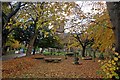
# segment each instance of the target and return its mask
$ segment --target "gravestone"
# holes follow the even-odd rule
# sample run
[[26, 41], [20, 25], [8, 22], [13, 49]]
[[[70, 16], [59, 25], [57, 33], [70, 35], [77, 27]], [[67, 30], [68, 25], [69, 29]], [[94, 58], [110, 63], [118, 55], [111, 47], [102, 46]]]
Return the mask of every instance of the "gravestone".
[[74, 64], [79, 64], [79, 60], [78, 56], [79, 52], [74, 52]]
[[76, 57], [74, 59], [74, 64], [79, 64], [79, 61], [78, 63], [79, 59], [80, 58]]
[[92, 60], [92, 57], [88, 56], [87, 56], [83, 59], [86, 60]]

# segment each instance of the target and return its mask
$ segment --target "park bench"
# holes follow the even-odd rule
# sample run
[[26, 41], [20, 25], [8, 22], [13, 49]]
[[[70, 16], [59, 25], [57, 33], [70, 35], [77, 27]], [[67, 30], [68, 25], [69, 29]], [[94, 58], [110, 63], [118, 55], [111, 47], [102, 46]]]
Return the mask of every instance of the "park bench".
[[45, 58], [43, 59], [47, 62], [52, 62], [57, 63], [61, 61], [61, 58]]
[[44, 57], [36, 57], [38, 58], [34, 58], [37, 59], [44, 59]]
[[66, 53], [65, 55], [70, 57], [74, 56], [74, 53], [72, 52], [68, 52], [70, 53]]

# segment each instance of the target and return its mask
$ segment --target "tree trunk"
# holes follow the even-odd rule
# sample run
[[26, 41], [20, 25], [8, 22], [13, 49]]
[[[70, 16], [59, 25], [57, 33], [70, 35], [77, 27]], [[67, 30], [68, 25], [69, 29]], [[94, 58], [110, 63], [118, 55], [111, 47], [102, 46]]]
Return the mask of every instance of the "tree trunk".
[[49, 53], [49, 49], [48, 47], [48, 51]]
[[107, 2], [107, 6], [110, 17], [111, 22], [112, 22], [114, 34], [115, 34], [115, 41], [116, 39], [115, 44], [115, 51], [119, 53], [120, 55], [120, 2]]
[[2, 40], [2, 55], [5, 55], [7, 51], [8, 46], [7, 48], [6, 44], [7, 40], [8, 40], [8, 36], [13, 30], [12, 28], [9, 32], [7, 29], [2, 31], [2, 37], [3, 35]]
[[26, 54], [26, 56], [32, 55], [31, 54], [33, 48], [33, 45], [37, 36], [37, 33], [36, 33], [32, 36], [34, 37], [31, 37], [28, 47]]
[[93, 51], [93, 55], [94, 61], [95, 63], [96, 54], [95, 56], [95, 51]]
[[7, 53], [8, 46], [2, 46], [2, 55], [6, 55]]
[[35, 55], [36, 49], [36, 45], [34, 48], [33, 55]]
[[34, 21], [34, 28], [35, 26], [34, 34], [31, 36], [30, 41], [28, 45], [28, 50], [27, 48], [26, 56], [32, 55], [31, 54], [32, 50], [35, 43], [36, 37], [37, 39], [38, 29], [35, 28], [37, 28], [36, 24], [38, 20], [38, 17], [36, 17], [36, 19]]
[[85, 55], [88, 56], [88, 49], [85, 51]]
[[[0, 53], [2, 53], [2, 27], [0, 27]], [[0, 23], [2, 23], [2, 18], [1, 20], [2, 16], [2, 13], [0, 12]], [[1, 2], [0, 3], [0, 10], [1, 12], [2, 7]], [[0, 56], [2, 56], [1, 54]]]
[[83, 50], [82, 51], [82, 57], [85, 57], [85, 52], [86, 46], [82, 46]]
[[[120, 56], [120, 1], [118, 2], [107, 2], [107, 6], [110, 17], [110, 18], [112, 25], [115, 37], [115, 51], [119, 53]], [[117, 75], [120, 75], [120, 69], [119, 67], [119, 70], [115, 71], [119, 74]], [[118, 62], [120, 62], [120, 58], [119, 57]], [[120, 67], [119, 65], [117, 66]]]

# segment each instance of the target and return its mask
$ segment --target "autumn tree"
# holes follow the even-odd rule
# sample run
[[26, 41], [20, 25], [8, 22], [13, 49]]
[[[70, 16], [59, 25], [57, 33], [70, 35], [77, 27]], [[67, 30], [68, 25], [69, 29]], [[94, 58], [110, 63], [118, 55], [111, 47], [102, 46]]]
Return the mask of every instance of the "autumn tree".
[[8, 36], [13, 30], [15, 26], [16, 21], [15, 18], [16, 20], [15, 16], [20, 9], [21, 7], [25, 6], [26, 3], [17, 2], [13, 2], [12, 4], [12, 2], [8, 2], [7, 4], [7, 2], [3, 2], [2, 5], [2, 37], [3, 35], [2, 40], [2, 47], [3, 51], [2, 49], [4, 55], [7, 49], [6, 45], [5, 45], [7, 41], [8, 37]]
[[[21, 43], [25, 43], [23, 44], [27, 47], [28, 44], [30, 40], [30, 35], [31, 37], [34, 32], [34, 27], [32, 25], [30, 26], [25, 29], [22, 27], [17, 27], [13, 30], [12, 35], [13, 35], [15, 40], [17, 40]], [[18, 37], [18, 35], [19, 35], [19, 36]]]
[[[91, 45], [93, 43], [94, 39], [88, 39], [88, 35], [86, 34], [77, 34], [73, 35], [79, 42], [82, 48], [82, 57], [85, 57], [85, 51], [88, 45]], [[83, 35], [84, 35], [84, 36], [83, 37]]]
[[[54, 27], [53, 30], [54, 33], [56, 31], [56, 27], [60, 27], [61, 20], [63, 23], [64, 21], [64, 14], [67, 13], [67, 9], [69, 10], [71, 6], [75, 6], [74, 5], [73, 3], [62, 3], [56, 2], [54, 3], [43, 2], [39, 3], [30, 3], [26, 5], [30, 5], [25, 7], [27, 8], [23, 8], [25, 9], [20, 12], [25, 15], [24, 16], [24, 17], [21, 16], [22, 20], [23, 18], [23, 22], [28, 20], [27, 19], [28, 19], [31, 21], [28, 21], [33, 23], [35, 28], [35, 32], [33, 36], [32, 35], [28, 47], [27, 53], [29, 56], [33, 47], [34, 42], [37, 36], [38, 30], [42, 28], [43, 27]], [[25, 24], [24, 27], [29, 25], [30, 24]], [[33, 12], [30, 11], [33, 10]], [[65, 6], [64, 8], [62, 7]], [[26, 20], [26, 16], [27, 18]]]
[[[36, 37], [35, 41], [33, 45], [33, 50], [34, 48], [33, 52], [34, 51], [33, 53], [34, 55], [37, 47], [44, 49], [42, 51], [46, 48], [50, 48], [48, 47], [53, 48], [59, 48], [59, 44], [60, 46], [59, 41], [59, 37], [55, 35], [52, 34], [51, 29], [50, 29], [47, 27], [43, 27], [43, 29], [38, 31], [37, 38]], [[32, 25], [30, 26], [25, 29], [22, 27], [16, 27], [12, 33], [14, 37], [14, 39], [19, 41], [19, 42], [23, 44], [27, 47], [27, 45], [28, 45], [30, 41], [30, 37], [33, 36], [35, 27]]]
[[80, 5], [82, 6], [78, 5], [72, 10], [71, 16], [73, 17], [67, 19], [68, 21], [67, 25], [68, 23], [69, 25], [70, 26], [66, 25], [68, 28], [64, 28], [67, 29], [68, 32], [71, 33], [71, 34], [77, 41], [81, 47], [82, 49], [82, 56], [85, 57], [85, 53], [86, 47], [92, 43], [93, 41], [93, 39], [89, 39], [88, 37], [90, 34], [91, 33], [87, 33], [86, 29], [89, 27], [87, 25], [92, 21], [90, 21], [92, 18], [90, 14], [88, 13], [84, 13], [81, 9], [83, 5], [84, 4]]
[[97, 49], [102, 52], [110, 52], [114, 46], [114, 36], [111, 25], [109, 18], [109, 16], [106, 10], [105, 11], [103, 14], [98, 16], [99, 15], [96, 15], [94, 16], [95, 20], [96, 21], [94, 21], [90, 24], [88, 29], [87, 30], [88, 33], [91, 33], [91, 35], [89, 35], [89, 38], [94, 38], [94, 44], [92, 46], [93, 49]]
[[[106, 62], [107, 61], [102, 62], [102, 67], [100, 68], [102, 68], [104, 73], [108, 73], [104, 75], [108, 78], [112, 78], [116, 77], [114, 78], [119, 79], [119, 71], [120, 71], [118, 67], [119, 67], [119, 56], [118, 58], [119, 54], [119, 36], [118, 38], [119, 32], [118, 33], [119, 29], [119, 22], [118, 24], [119, 20], [119, 16], [118, 18], [119, 12], [119, 3], [117, 2], [114, 3], [110, 2], [111, 3], [107, 3], [108, 13], [106, 9], [105, 12], [103, 14], [95, 16], [96, 18], [95, 22], [93, 22], [93, 23], [89, 29], [91, 28], [90, 32], [91, 31], [94, 33], [90, 36], [94, 37], [95, 41], [95, 45], [94, 43], [93, 48], [97, 48], [101, 51], [106, 53], [109, 49], [109, 53], [108, 51], [109, 54], [111, 50], [113, 55], [113, 56], [110, 60]], [[108, 66], [110, 65], [112, 66], [107, 69], [104, 68]], [[114, 52], [114, 48], [115, 46], [115, 51], [117, 52]], [[114, 65], [115, 63], [117, 65]], [[112, 21], [112, 25], [111, 23]], [[111, 65], [112, 63], [113, 65]]]

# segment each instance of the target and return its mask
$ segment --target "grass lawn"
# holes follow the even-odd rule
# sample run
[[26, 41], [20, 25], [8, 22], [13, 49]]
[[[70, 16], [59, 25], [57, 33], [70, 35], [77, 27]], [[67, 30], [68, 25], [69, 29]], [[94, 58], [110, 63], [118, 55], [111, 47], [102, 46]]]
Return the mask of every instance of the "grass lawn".
[[[65, 55], [65, 52], [52, 52], [52, 55]], [[44, 51], [46, 52], [42, 53], [46, 55], [51, 55], [51, 52]]]

